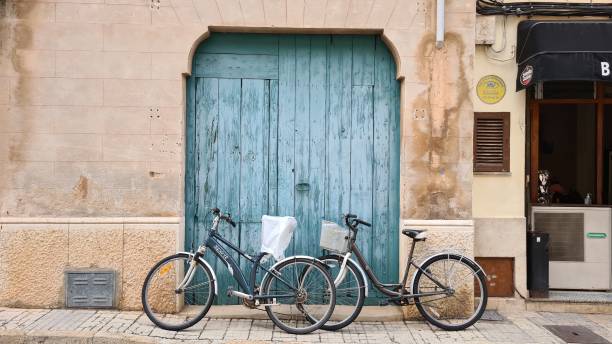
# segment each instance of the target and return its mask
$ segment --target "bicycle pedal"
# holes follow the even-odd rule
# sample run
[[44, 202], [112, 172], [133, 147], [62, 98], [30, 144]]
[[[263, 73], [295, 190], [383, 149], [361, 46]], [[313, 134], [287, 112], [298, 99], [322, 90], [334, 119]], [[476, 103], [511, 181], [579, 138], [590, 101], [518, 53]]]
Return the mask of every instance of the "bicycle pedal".
[[228, 286], [227, 291], [227, 296], [229, 297], [233, 296], [233, 290], [234, 292], [233, 286]]
[[256, 306], [275, 306], [279, 305], [276, 298], [273, 298], [272, 303], [259, 303], [259, 300], [256, 301]]
[[388, 300], [384, 300], [379, 302], [379, 306], [387, 306], [389, 305], [389, 301]]

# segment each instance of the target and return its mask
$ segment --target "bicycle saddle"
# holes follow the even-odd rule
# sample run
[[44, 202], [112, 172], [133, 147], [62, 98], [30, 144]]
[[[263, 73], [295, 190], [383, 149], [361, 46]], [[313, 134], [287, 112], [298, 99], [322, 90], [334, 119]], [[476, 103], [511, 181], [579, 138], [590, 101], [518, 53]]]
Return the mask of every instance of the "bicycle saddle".
[[408, 229], [402, 229], [402, 234], [406, 235], [416, 241], [422, 241], [426, 239], [427, 235], [426, 230]]

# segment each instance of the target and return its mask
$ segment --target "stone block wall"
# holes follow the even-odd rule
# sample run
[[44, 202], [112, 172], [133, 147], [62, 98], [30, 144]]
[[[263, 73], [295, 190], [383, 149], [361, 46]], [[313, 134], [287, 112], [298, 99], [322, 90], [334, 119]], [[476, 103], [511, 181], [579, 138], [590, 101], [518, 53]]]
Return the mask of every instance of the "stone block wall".
[[[61, 306], [61, 283], [57, 278], [66, 267], [93, 265], [117, 269], [119, 263], [142, 259], [137, 255], [161, 256], [168, 250], [167, 241], [153, 241], [145, 253], [125, 244], [153, 238], [156, 228], [113, 222], [107, 218], [141, 217], [154, 224], [159, 217], [183, 217], [185, 75], [190, 74], [192, 51], [213, 31], [288, 33], [380, 33], [394, 55], [401, 84], [401, 218], [424, 220], [470, 220], [472, 215], [472, 106], [469, 95], [473, 68], [475, 11], [474, 1], [446, 0], [446, 42], [440, 50], [435, 48], [435, 0], [161, 0], [159, 9], [151, 8], [151, 0], [0, 0], [0, 217], [8, 218], [1, 230], [1, 253], [12, 261], [0, 260], [0, 305]], [[13, 288], [22, 286], [27, 276], [52, 283], [45, 296], [35, 296], [18, 302]], [[17, 272], [35, 258], [27, 255], [42, 241], [40, 249], [58, 261], [44, 261], [45, 280], [33, 272], [22, 279]], [[136, 271], [124, 264], [121, 269], [123, 290], [122, 308], [137, 308], [139, 285], [124, 279]], [[171, 246], [182, 243], [183, 228], [178, 222], [171, 227], [177, 232]], [[109, 253], [99, 257], [85, 254], [90, 248]], [[105, 233], [110, 240], [100, 243], [93, 233]], [[84, 224], [70, 222], [76, 218], [96, 218]], [[49, 223], [37, 219], [59, 217], [66, 219]], [[72, 256], [68, 250], [81, 246]]]
[[0, 305], [9, 307], [40, 308], [56, 308], [65, 306], [64, 272], [67, 270], [101, 268], [114, 270], [116, 274], [118, 305], [120, 309], [135, 310], [141, 308], [140, 294], [144, 279], [150, 268], [162, 257], [174, 253], [177, 249], [176, 239], [179, 226], [177, 218], [130, 218], [44, 218], [20, 219], [0, 218]]

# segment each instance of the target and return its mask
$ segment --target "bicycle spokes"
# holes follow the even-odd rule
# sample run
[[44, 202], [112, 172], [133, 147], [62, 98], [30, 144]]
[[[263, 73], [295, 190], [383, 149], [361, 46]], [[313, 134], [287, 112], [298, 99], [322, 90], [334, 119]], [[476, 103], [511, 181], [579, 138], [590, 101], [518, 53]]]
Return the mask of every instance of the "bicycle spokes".
[[449, 326], [460, 326], [472, 322], [481, 312], [483, 305], [482, 299], [474, 297], [476, 291], [481, 296], [485, 286], [481, 272], [463, 257], [447, 255], [443, 256], [426, 263], [415, 280], [416, 286], [415, 292], [419, 295], [416, 301], [420, 311], [425, 317], [436, 325]]
[[168, 329], [178, 329], [183, 328], [202, 312], [207, 307], [202, 305], [210, 305], [213, 296], [214, 281], [210, 273], [203, 265], [196, 263], [187, 255], [175, 255], [162, 260], [157, 266], [153, 268], [147, 277], [143, 289], [143, 306], [150, 317], [158, 326]]

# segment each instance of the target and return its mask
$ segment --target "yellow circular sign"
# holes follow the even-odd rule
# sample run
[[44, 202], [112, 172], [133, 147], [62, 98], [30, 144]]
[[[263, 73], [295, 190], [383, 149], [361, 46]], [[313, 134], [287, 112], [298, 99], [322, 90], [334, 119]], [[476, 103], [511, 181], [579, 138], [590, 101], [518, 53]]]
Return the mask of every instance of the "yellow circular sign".
[[506, 87], [504, 81], [500, 77], [493, 75], [488, 75], [481, 78], [478, 83], [476, 89], [478, 98], [483, 102], [487, 104], [494, 104], [499, 102], [504, 96], [506, 92]]

